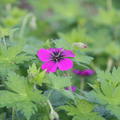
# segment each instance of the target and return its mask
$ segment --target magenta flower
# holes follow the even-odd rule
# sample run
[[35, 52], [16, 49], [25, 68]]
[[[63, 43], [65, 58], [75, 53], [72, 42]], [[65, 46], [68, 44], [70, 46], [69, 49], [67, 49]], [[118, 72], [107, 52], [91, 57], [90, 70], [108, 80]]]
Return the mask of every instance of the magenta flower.
[[73, 74], [74, 73], [78, 75], [85, 76], [90, 76], [96, 73], [95, 72], [95, 71], [91, 69], [86, 69], [84, 70], [73, 70]]
[[70, 91], [75, 92], [77, 88], [75, 87], [77, 86], [68, 86], [70, 87], [66, 87], [65, 90], [72, 90]]
[[73, 66], [73, 61], [70, 59], [66, 57], [75, 57], [75, 54], [70, 50], [66, 50], [62, 48], [55, 48], [45, 49], [41, 48], [37, 53], [38, 58], [43, 62], [45, 63], [42, 65], [42, 69], [47, 71], [48, 72], [56, 72], [57, 69], [60, 69], [62, 71], [66, 71], [72, 68]]

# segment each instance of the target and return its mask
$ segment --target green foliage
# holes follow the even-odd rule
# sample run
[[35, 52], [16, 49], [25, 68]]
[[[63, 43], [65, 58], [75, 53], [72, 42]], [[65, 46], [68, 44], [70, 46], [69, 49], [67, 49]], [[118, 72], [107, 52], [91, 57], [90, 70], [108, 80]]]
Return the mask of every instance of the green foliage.
[[9, 9], [11, 10], [7, 11], [7, 13], [6, 17], [3, 17], [2, 20], [3, 24], [7, 27], [9, 28], [17, 25], [21, 23], [21, 21], [24, 17], [26, 15], [26, 11], [22, 11], [21, 9], [17, 8], [12, 8], [14, 9]]
[[91, 37], [90, 39], [90, 36], [87, 35], [87, 30], [84, 28], [81, 29], [79, 28], [75, 29], [73, 29], [73, 30], [65, 34], [63, 33], [59, 33], [58, 35], [62, 38], [71, 43], [80, 42], [88, 43], [89, 41], [89, 43], [93, 41]]
[[108, 110], [119, 119], [120, 119], [119, 112], [118, 112], [120, 108], [119, 109], [120, 101], [120, 94], [119, 96], [120, 88], [120, 73], [119, 75], [120, 71], [120, 67], [117, 69], [114, 68], [112, 72], [113, 73], [108, 72], [98, 71], [98, 78], [99, 84], [95, 85], [92, 86], [94, 90], [90, 91], [92, 92], [87, 93], [88, 97], [87, 95], [88, 99], [89, 99], [93, 101], [93, 100], [95, 100], [94, 102], [98, 103], [102, 105], [105, 105], [107, 110]]
[[19, 44], [9, 47], [7, 47], [7, 43], [6, 42], [4, 38], [4, 44], [1, 44], [0, 47], [0, 66], [1, 64], [0, 73], [3, 75], [5, 75], [8, 71], [13, 70], [17, 70], [19, 67], [16, 65], [24, 63], [26, 61], [32, 60], [30, 59], [33, 58], [29, 55], [28, 55], [24, 52], [23, 51], [23, 46], [24, 48], [23, 44]]
[[[0, 72], [0, 120], [52, 120], [59, 116], [60, 120], [110, 120], [120, 120], [120, 73], [120, 51], [120, 10], [120, 0], [34, 0], [0, 0]], [[51, 48], [62, 48], [70, 50], [76, 55], [74, 58], [69, 58], [74, 62], [74, 66], [71, 70], [63, 72], [58, 70], [55, 74], [47, 73], [41, 69], [41, 64], [43, 64], [36, 55], [40, 48], [50, 49]], [[97, 70], [95, 75], [92, 77], [87, 76], [87, 77], [76, 75], [71, 71], [74, 69], [82, 70], [91, 68], [95, 69], [98, 68], [106, 70], [105, 72]], [[75, 92], [71, 90], [66, 90], [65, 87], [76, 86], [77, 88]], [[84, 84], [84, 90], [81, 90], [81, 83]], [[87, 47], [81, 47], [84, 43]], [[98, 79], [96, 81], [96, 75]]]
[[[114, 42], [111, 42], [106, 48], [106, 53], [107, 53], [111, 56], [116, 59], [119, 59], [120, 57], [120, 51], [119, 53], [120, 48], [118, 44]], [[114, 52], [114, 56], [113, 54]]]
[[[78, 64], [82, 64], [82, 63], [86, 64], [90, 64], [92, 62], [93, 58], [89, 56], [88, 57], [85, 53], [81, 52], [79, 51], [81, 50], [76, 50], [73, 45], [71, 48], [71, 44], [67, 41], [63, 39], [58, 39], [54, 41], [56, 49], [57, 48], [61, 48], [74, 50], [74, 52], [76, 56], [73, 60]], [[63, 45], [63, 43], [64, 43], [64, 44]], [[80, 56], [80, 57], [79, 58], [79, 56]]]
[[71, 86], [71, 80], [70, 82], [71, 77], [69, 77], [65, 76], [67, 77], [57, 76], [54, 74], [49, 74], [48, 76], [48, 80], [50, 81], [47, 81], [51, 84], [51, 88], [52, 87], [55, 89], [63, 89], [68, 86]]
[[46, 71], [44, 71], [40, 72], [40, 69], [37, 69], [37, 67], [35, 63], [34, 62], [30, 68], [29, 66], [28, 72], [28, 76], [31, 83], [40, 85], [41, 86], [43, 82], [43, 81]]
[[12, 108], [18, 111], [21, 111], [25, 116], [28, 120], [29, 120], [32, 115], [37, 111], [37, 104], [41, 104], [43, 102], [44, 98], [40, 93], [38, 90], [31, 88], [33, 87], [29, 84], [28, 83], [27, 79], [24, 77], [20, 76], [15, 73], [11, 72], [12, 73], [9, 73], [8, 77], [6, 83], [5, 81], [8, 90], [1, 90], [0, 93], [0, 107], [5, 107], [5, 106], [9, 108]]
[[3, 47], [1, 46], [0, 52], [1, 54], [0, 53], [1, 61], [0, 62], [3, 64], [10, 64], [17, 63], [15, 64], [24, 63], [22, 62], [26, 61], [30, 59], [30, 56], [28, 56], [24, 53], [23, 52], [23, 45], [21, 44], [22, 45], [18, 44], [20, 45], [16, 45], [9, 47], [7, 48], [9, 49], [5, 48], [7, 46]]
[[[88, 56], [85, 54], [79, 51], [76, 51], [76, 56], [74, 60], [75, 62], [82, 65], [83, 64], [90, 64], [92, 62], [93, 58], [93, 57]], [[79, 56], [80, 56], [80, 57], [79, 58]]]
[[0, 27], [0, 38], [2, 38], [6, 36], [9, 36], [10, 34], [10, 30], [8, 28], [4, 28]]
[[96, 119], [100, 120], [104, 120], [104, 118], [103, 118], [95, 112], [93, 112], [94, 106], [88, 102], [84, 100], [77, 100], [75, 104], [76, 105], [66, 105], [62, 107], [59, 107], [62, 109], [66, 111], [67, 111], [68, 115], [73, 116], [74, 116], [72, 120], [81, 120], [79, 119], [86, 120], [96, 120]]
[[[62, 39], [56, 39], [55, 41], [54, 39], [55, 47], [58, 48], [71, 49], [72, 49], [71, 44], [69, 44], [66, 40]], [[64, 43], [64, 44], [63, 45], [63, 43]]]
[[5, 0], [3, 1], [4, 0], [0, 1], [2, 5], [3, 4], [4, 6], [4, 4], [8, 4], [16, 2], [16, 0]]
[[69, 99], [67, 98], [70, 97], [67, 92], [67, 96], [68, 95], [67, 97], [64, 92], [66, 91], [61, 92], [63, 91], [56, 89], [58, 90], [54, 89], [56, 90], [51, 89], [53, 90], [49, 90], [45, 92], [45, 96], [46, 94], [49, 98], [53, 106], [57, 106], [55, 107], [60, 106], [66, 104]]
[[61, 18], [68, 19], [69, 20], [73, 20], [75, 16], [76, 17], [79, 16], [80, 12], [79, 11], [79, 6], [80, 8], [79, 1], [77, 0], [75, 1], [69, 0], [69, 3], [68, 0], [64, 1], [66, 0], [61, 1], [63, 2], [59, 1], [60, 2], [54, 2], [53, 7], [54, 10], [56, 14], [59, 14]]
[[100, 24], [108, 25], [112, 26], [110, 25], [114, 25], [118, 24], [119, 20], [120, 22], [120, 14], [118, 10], [113, 9], [106, 11], [108, 10], [101, 9], [99, 10], [99, 14], [95, 19], [95, 21]]

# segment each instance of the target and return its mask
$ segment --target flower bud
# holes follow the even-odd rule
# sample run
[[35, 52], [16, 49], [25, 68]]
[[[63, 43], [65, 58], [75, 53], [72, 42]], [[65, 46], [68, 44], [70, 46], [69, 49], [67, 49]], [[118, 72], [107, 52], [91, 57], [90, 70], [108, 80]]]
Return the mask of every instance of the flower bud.
[[81, 42], [77, 42], [72, 45], [79, 47], [80, 48], [87, 48], [88, 47], [87, 44]]

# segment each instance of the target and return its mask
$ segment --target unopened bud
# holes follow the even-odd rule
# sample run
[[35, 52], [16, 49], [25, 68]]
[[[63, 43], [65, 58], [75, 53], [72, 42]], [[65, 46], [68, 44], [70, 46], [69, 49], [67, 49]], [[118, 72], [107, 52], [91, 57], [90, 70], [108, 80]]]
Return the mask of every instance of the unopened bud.
[[58, 114], [53, 108], [49, 100], [48, 99], [48, 103], [49, 105], [51, 110], [50, 115], [50, 120], [59, 120], [59, 115]]
[[59, 116], [58, 116], [57, 112], [53, 111], [50, 113], [50, 120], [59, 120]]
[[81, 42], [77, 42], [72, 45], [79, 47], [80, 48], [87, 48], [88, 47], [87, 44]]

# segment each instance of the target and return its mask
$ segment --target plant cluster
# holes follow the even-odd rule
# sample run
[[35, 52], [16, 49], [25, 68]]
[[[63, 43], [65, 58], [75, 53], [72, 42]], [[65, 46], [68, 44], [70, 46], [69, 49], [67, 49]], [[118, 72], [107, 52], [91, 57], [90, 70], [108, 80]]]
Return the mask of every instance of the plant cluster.
[[120, 11], [119, 0], [111, 1], [113, 0], [34, 0], [1, 0], [0, 3], [0, 73], [0, 120], [120, 120], [120, 45], [120, 36], [119, 32], [120, 28]]

